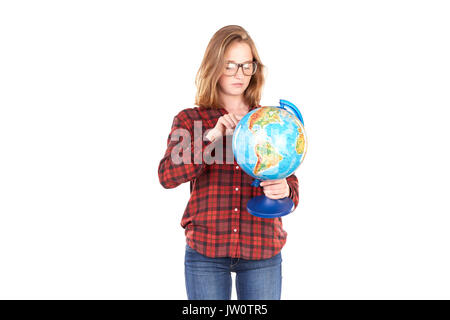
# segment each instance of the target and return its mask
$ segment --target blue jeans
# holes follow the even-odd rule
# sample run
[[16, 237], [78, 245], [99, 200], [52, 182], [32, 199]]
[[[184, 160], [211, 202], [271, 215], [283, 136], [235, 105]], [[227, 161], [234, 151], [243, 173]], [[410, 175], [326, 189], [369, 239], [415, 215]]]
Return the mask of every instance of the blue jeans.
[[255, 260], [248, 260], [237, 258], [211, 258], [203, 255], [186, 245], [185, 258], [185, 278], [187, 295], [189, 300], [231, 300], [231, 295], [232, 283], [231, 272], [236, 272], [236, 288], [238, 300], [279, 300], [281, 295], [281, 284], [282, 280], [281, 271], [281, 252], [269, 259]]

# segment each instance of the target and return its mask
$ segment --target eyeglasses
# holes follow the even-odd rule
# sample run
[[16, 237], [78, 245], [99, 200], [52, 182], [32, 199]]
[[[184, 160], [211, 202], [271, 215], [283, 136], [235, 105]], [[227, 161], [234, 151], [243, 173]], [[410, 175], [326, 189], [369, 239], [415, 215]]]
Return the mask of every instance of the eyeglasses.
[[244, 75], [249, 76], [254, 75], [257, 69], [257, 63], [258, 62], [254, 61], [252, 62], [242, 63], [240, 64], [231, 62], [227, 62], [224, 69], [224, 74], [227, 76], [235, 76], [237, 73], [240, 67], [242, 67], [242, 68]]

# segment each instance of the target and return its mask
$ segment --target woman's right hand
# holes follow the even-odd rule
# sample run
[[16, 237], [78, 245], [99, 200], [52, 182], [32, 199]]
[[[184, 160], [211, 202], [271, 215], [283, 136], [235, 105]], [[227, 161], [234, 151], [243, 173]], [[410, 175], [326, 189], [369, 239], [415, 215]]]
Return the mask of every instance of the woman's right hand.
[[232, 135], [234, 131], [235, 128], [240, 120], [243, 116], [236, 115], [232, 113], [228, 113], [220, 117], [219, 118], [214, 128], [210, 130], [208, 134], [206, 136], [210, 141], [214, 141], [220, 137], [227, 135]]

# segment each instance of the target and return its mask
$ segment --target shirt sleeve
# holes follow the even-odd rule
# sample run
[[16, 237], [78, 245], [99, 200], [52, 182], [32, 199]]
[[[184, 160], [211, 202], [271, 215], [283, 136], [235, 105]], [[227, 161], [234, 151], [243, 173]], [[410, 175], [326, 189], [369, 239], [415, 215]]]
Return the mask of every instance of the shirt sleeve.
[[294, 211], [297, 207], [299, 202], [299, 195], [298, 178], [294, 175], [296, 174], [291, 174], [290, 176], [286, 178], [286, 180], [289, 186], [290, 190], [289, 198], [290, 198], [293, 200], [294, 204]]
[[[181, 184], [192, 180], [202, 174], [208, 165], [203, 160], [204, 151], [210, 144], [215, 143], [208, 140], [203, 140], [203, 132], [194, 138], [194, 122], [182, 110], [174, 117], [167, 143], [167, 148], [164, 155], [159, 164], [158, 171], [159, 181], [164, 188], [174, 188]], [[181, 152], [181, 145], [189, 146], [182, 151], [187, 153], [185, 158], [182, 153], [178, 158], [184, 161], [173, 161], [172, 154], [173, 151], [176, 153]], [[185, 138], [190, 140], [183, 144]], [[176, 151], [173, 150], [176, 146]], [[182, 138], [179, 137], [181, 134]]]

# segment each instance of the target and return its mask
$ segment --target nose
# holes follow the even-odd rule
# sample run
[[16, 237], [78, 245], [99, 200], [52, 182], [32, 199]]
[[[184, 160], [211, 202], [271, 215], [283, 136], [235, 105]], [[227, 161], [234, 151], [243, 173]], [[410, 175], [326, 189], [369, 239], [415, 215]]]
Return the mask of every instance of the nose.
[[240, 66], [237, 71], [235, 75], [235, 77], [239, 77], [240, 78], [244, 77], [243, 66]]

